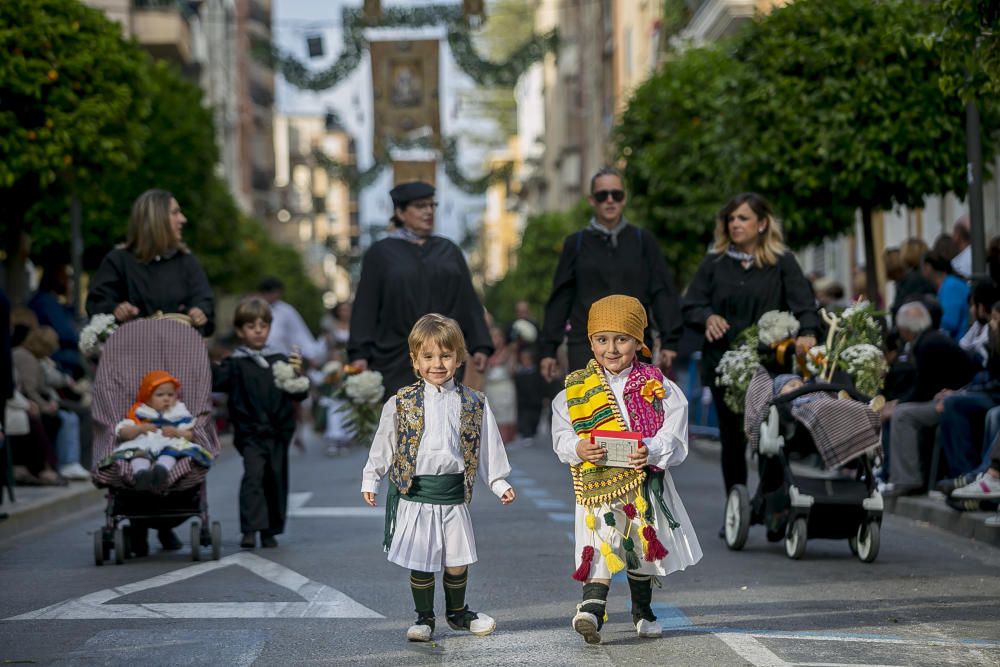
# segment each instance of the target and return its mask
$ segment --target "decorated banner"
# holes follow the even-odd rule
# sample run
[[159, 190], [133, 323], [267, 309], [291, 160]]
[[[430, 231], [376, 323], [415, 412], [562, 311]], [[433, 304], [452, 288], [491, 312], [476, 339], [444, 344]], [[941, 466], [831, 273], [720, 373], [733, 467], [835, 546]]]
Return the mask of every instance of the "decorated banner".
[[407, 182], [420, 181], [435, 185], [436, 167], [436, 161], [393, 161], [393, 185]]
[[439, 44], [437, 40], [373, 41], [370, 46], [372, 66], [374, 107], [374, 152], [380, 155], [391, 143], [401, 141], [418, 134], [429, 137], [431, 146], [440, 147], [440, 131], [438, 73]]

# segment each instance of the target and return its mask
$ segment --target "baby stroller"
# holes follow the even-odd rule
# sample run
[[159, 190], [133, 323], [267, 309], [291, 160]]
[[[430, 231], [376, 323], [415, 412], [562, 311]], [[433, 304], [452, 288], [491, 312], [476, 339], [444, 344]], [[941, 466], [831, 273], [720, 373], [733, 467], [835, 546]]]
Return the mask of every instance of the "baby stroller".
[[[857, 393], [849, 384], [810, 383], [783, 395], [773, 396], [773, 378], [760, 366], [747, 389], [745, 427], [753, 451], [757, 452], [760, 478], [756, 492], [751, 499], [745, 485], [734, 485], [727, 499], [724, 530], [726, 544], [732, 551], [744, 548], [750, 525], [765, 524], [769, 542], [784, 539], [786, 556], [797, 560], [804, 554], [807, 538], [847, 539], [851, 551], [863, 562], [872, 563], [879, 551], [883, 503], [872, 469], [872, 461], [880, 452], [880, 418], [867, 404], [867, 398]], [[790, 458], [820, 458], [830, 475], [823, 475], [820, 469], [815, 476], [793, 472]]]
[[169, 372], [181, 382], [181, 398], [195, 417], [194, 439], [216, 457], [220, 451], [220, 444], [214, 427], [211, 396], [211, 370], [205, 344], [197, 331], [186, 324], [166, 318], [134, 321], [123, 325], [105, 341], [93, 388], [94, 456], [95, 468], [92, 474], [95, 486], [107, 488], [106, 522], [94, 535], [94, 561], [99, 567], [114, 554], [115, 564], [122, 564], [131, 553], [130, 533], [120, 524], [128, 519], [130, 529], [172, 528], [195, 516], [190, 531], [192, 561], [200, 560], [202, 547], [210, 547], [212, 559], [221, 557], [221, 524], [209, 520], [205, 477], [208, 470], [186, 457], [178, 459], [169, 474], [166, 493], [134, 491], [131, 468], [128, 461], [115, 461], [105, 467], [99, 467], [118, 445], [114, 427], [124, 417], [135, 398], [141, 379], [148, 370], [161, 369]]

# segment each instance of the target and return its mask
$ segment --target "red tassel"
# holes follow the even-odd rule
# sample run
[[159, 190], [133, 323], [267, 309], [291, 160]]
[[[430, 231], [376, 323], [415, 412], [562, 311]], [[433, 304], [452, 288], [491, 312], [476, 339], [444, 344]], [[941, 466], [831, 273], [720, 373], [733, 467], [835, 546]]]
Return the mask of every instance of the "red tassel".
[[660, 560], [668, 555], [668, 551], [658, 539], [655, 529], [652, 526], [648, 525], [643, 528], [643, 536], [647, 542], [647, 549], [644, 557], [646, 561], [651, 562]]
[[628, 503], [623, 506], [623, 511], [629, 520], [634, 520], [637, 515], [637, 511], [635, 507], [632, 503]]
[[572, 576], [572, 578], [583, 583], [589, 578], [592, 561], [594, 557], [595, 551], [593, 547], [588, 545], [583, 548], [581, 554], [581, 563]]

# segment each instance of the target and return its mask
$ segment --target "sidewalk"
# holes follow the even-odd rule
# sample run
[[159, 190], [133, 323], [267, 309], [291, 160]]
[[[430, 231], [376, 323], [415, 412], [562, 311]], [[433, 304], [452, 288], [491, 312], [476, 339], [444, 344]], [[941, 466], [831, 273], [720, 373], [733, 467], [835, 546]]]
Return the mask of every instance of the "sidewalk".
[[103, 506], [103, 491], [97, 488], [89, 481], [69, 482], [67, 486], [15, 486], [14, 491], [16, 502], [10, 502], [5, 489], [0, 512], [8, 515], [6, 519], [0, 520], [0, 541], [32, 528], [49, 523], [64, 516]]
[[[943, 495], [936, 493], [930, 496], [906, 496], [885, 500], [886, 512], [929, 524], [939, 529], [967, 538], [995, 546], [1000, 548], [1000, 527], [989, 526], [984, 523], [986, 519], [997, 514], [993, 512], [959, 512], [946, 505]], [[700, 456], [717, 460], [719, 456], [719, 445], [717, 441], [693, 437], [691, 451]], [[755, 487], [752, 481], [750, 490], [752, 494]]]

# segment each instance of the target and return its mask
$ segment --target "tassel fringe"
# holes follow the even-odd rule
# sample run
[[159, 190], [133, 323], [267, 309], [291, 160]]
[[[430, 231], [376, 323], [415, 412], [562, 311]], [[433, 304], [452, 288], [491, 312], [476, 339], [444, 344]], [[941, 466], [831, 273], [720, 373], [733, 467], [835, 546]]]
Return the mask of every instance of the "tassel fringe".
[[668, 551], [658, 539], [655, 529], [652, 526], [648, 525], [642, 529], [642, 536], [646, 544], [645, 555], [645, 560], [651, 562], [659, 561], [668, 555]]
[[608, 543], [602, 542], [600, 549], [603, 557], [610, 573], [613, 575], [625, 568], [625, 564]]
[[589, 578], [592, 562], [594, 555], [594, 548], [588, 545], [583, 548], [581, 554], [581, 563], [572, 576], [573, 579], [581, 582], [585, 582]]

